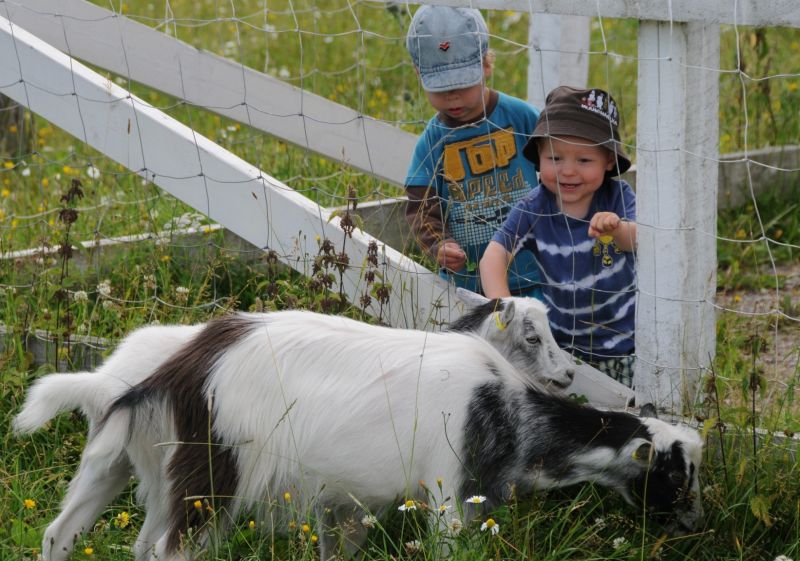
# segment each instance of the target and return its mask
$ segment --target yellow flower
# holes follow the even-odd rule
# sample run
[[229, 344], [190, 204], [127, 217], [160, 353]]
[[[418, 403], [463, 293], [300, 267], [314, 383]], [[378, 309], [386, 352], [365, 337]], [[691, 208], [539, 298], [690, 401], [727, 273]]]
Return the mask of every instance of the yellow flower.
[[292, 520], [290, 520], [288, 526], [290, 530], [294, 530], [295, 529], [297, 525], [296, 521]]
[[12, 124], [8, 127], [8, 131], [12, 134], [16, 134], [18, 132], [18, 128], [16, 124]]
[[4, 198], [6, 198], [10, 196], [11, 192], [8, 188], [3, 188], [1, 192], [0, 190], [0, 195]]
[[255, 521], [251, 520], [250, 520], [248, 524], [249, 529], [253, 530], [254, 528], [255, 530], [256, 525]]
[[35, 500], [31, 499], [25, 499], [23, 502], [25, 509], [31, 510], [35, 508], [36, 504]]
[[4, 164], [5, 169], [13, 169], [15, 166], [14, 162], [10, 161], [5, 161]]
[[121, 512], [116, 516], [114, 521], [114, 525], [120, 528], [124, 528], [128, 526], [130, 522], [130, 517], [129, 513], [125, 512]]
[[291, 496], [291, 495], [288, 491], [284, 493], [283, 497], [286, 502], [291, 502], [292, 497]]
[[12, 219], [11, 223], [11, 227], [14, 228], [16, 228], [17, 227], [19, 223], [18, 219]]
[[736, 233], [735, 235], [736, 239], [745, 239], [747, 236], [745, 230], [740, 228]]
[[317, 543], [318, 540], [318, 536], [314, 534], [312, 534], [310, 538], [311, 542], [313, 543]]
[[94, 552], [92, 547], [87, 547], [84, 549], [84, 553], [88, 556], [92, 556]]
[[734, 302], [738, 303], [742, 301], [742, 296], [738, 294], [733, 297]]
[[309, 525], [304, 523], [301, 527], [301, 531], [304, 533], [309, 533], [310, 531], [310, 527]]
[[41, 185], [44, 187], [48, 187], [49, 183], [49, 179], [46, 177], [41, 179]]
[[202, 501], [198, 500], [195, 500], [193, 504], [194, 508], [199, 510], [200, 509], [202, 508]]
[[171, 259], [172, 258], [168, 255], [164, 255], [160, 258], [162, 262], [169, 262]]

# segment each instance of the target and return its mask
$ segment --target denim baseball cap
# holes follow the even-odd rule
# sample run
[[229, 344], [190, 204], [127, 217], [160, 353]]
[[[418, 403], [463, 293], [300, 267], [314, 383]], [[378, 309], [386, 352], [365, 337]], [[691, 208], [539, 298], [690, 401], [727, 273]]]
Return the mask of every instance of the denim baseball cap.
[[624, 173], [631, 167], [631, 161], [624, 151], [618, 131], [619, 121], [619, 111], [616, 102], [608, 92], [598, 88], [582, 89], [565, 86], [559, 86], [549, 93], [532, 135], [523, 150], [523, 155], [534, 163], [535, 167], [539, 171], [539, 154], [537, 140], [543, 138], [549, 138], [561, 136], [571, 136], [585, 139], [604, 147], [614, 153], [616, 161], [615, 166], [608, 174], [613, 177]]
[[487, 52], [489, 35], [486, 24], [480, 12], [476, 9], [458, 7], [423, 5], [416, 11], [411, 22], [406, 39], [406, 45], [413, 62], [419, 73], [424, 91], [439, 92], [469, 87], [481, 83], [483, 76], [483, 59]]

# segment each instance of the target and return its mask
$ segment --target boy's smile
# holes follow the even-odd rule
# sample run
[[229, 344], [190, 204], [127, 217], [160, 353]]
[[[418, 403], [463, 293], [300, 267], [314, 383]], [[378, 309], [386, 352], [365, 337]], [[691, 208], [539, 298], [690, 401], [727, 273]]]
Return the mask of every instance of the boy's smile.
[[540, 180], [547, 190], [556, 195], [559, 207], [565, 214], [577, 218], [583, 218], [587, 215], [594, 193], [603, 183], [606, 171], [612, 170], [615, 164], [614, 155], [610, 150], [579, 137], [560, 136], [538, 139]]

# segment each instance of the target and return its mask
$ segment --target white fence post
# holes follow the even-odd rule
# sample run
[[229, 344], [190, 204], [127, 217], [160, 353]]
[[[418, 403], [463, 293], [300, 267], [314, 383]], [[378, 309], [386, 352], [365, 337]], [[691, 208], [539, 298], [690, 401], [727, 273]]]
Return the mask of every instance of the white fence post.
[[719, 76], [713, 69], [719, 68], [719, 26], [713, 24], [642, 21], [639, 30], [639, 50], [637, 144], [638, 288], [636, 339], [637, 364], [635, 378], [637, 403], [652, 402], [679, 413], [682, 406], [691, 405], [699, 380], [715, 351], [715, 316], [713, 304], [716, 284], [716, 215], [717, 209]]
[[586, 85], [589, 63], [589, 30], [590, 18], [582, 16], [574, 16], [540, 13], [531, 14], [529, 30], [528, 97], [528, 101], [539, 109], [543, 108], [547, 93], [559, 85], [569, 85], [581, 88]]

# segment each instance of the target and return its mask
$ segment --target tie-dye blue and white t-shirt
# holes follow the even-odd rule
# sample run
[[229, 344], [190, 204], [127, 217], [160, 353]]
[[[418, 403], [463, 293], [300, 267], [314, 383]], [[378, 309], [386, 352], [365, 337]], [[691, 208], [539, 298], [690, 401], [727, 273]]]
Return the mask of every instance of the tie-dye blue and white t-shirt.
[[515, 206], [493, 239], [512, 254], [525, 249], [532, 251], [538, 262], [541, 272], [545, 302], [548, 306], [551, 328], [559, 345], [587, 361], [599, 361], [614, 357], [633, 354], [636, 290], [635, 253], [621, 251], [610, 238], [595, 239], [588, 235], [589, 220], [595, 212], [610, 211], [629, 221], [635, 221], [635, 195], [629, 184], [620, 180], [608, 179], [594, 195], [589, 214], [583, 219], [570, 218], [559, 210], [555, 196], [541, 184]]

